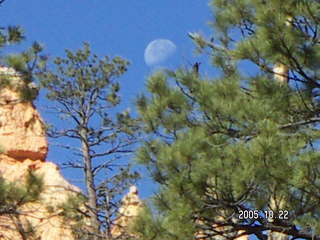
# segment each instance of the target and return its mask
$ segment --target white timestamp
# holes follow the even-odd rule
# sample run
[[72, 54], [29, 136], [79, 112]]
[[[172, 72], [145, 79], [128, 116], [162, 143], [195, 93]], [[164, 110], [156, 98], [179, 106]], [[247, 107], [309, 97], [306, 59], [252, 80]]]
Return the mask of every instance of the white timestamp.
[[[280, 210], [276, 212], [271, 210], [266, 210], [262, 211], [256, 210], [239, 210], [238, 215], [238, 219], [241, 220], [250, 220], [266, 218], [267, 219], [271, 219], [288, 220], [289, 218], [289, 211], [287, 210]], [[263, 214], [263, 215], [261, 214], [262, 212]], [[264, 218], [263, 216], [264, 214]]]

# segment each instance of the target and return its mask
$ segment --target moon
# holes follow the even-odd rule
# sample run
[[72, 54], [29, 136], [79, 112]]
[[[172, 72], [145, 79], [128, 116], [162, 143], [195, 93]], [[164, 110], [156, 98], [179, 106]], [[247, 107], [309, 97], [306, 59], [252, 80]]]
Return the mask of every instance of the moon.
[[171, 41], [166, 39], [157, 39], [149, 43], [145, 50], [144, 55], [145, 63], [149, 66], [156, 66], [162, 63], [169, 58], [174, 54], [177, 48], [175, 44]]

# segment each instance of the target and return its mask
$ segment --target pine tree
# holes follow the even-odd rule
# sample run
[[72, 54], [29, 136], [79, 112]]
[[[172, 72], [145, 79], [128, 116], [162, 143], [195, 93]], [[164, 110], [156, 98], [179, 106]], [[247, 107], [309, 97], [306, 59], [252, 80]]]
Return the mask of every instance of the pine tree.
[[[6, 46], [20, 43], [25, 39], [24, 32], [21, 27], [17, 26], [10, 26], [8, 27], [1, 27], [0, 30], [0, 50], [4, 49]], [[6, 77], [1, 76], [0, 79], [0, 88], [2, 88], [9, 85], [9, 79], [5, 76]], [[1, 65], [4, 64], [5, 60], [7, 56], [2, 54], [1, 54], [0, 58], [1, 62]], [[1, 1], [0, 4], [1, 5], [3, 1]]]
[[[47, 60], [47, 56], [43, 52], [43, 48], [38, 42], [34, 42], [31, 47], [27, 50], [20, 53], [12, 54], [11, 53], [7, 54], [0, 55], [0, 66], [5, 68], [9, 68], [8, 71], [15, 71], [8, 74], [0, 74], [0, 88], [5, 87], [9, 87], [14, 89], [20, 93], [20, 100], [22, 101], [29, 102], [35, 100], [38, 95], [39, 89], [35, 82], [35, 75], [43, 72]], [[6, 28], [0, 28], [0, 50], [10, 45], [15, 45], [21, 43], [25, 38], [23, 29], [19, 26], [10, 26]], [[16, 84], [12, 79], [12, 75], [16, 75], [23, 80]], [[5, 1], [0, 1], [0, 6], [3, 2]], [[11, 75], [11, 77], [7, 76]]]
[[138, 97], [137, 104], [147, 137], [137, 156], [138, 162], [147, 166], [154, 181], [160, 184], [160, 189], [152, 199], [151, 206], [147, 207], [137, 220], [136, 229], [141, 239], [229, 239], [253, 234], [260, 239], [282, 239], [287, 238], [320, 239], [320, 184], [319, 137], [318, 124], [320, 120], [317, 94], [320, 64], [318, 27], [320, 22], [318, 1], [284, 0], [213, 0], [211, 4], [213, 15], [212, 21], [213, 37], [206, 37], [196, 33], [189, 34], [195, 43], [199, 52], [206, 54], [217, 74], [212, 77], [184, 68], [173, 71], [160, 71], [150, 76], [147, 83], [148, 94]]
[[107, 56], [101, 59], [91, 52], [89, 44], [85, 43], [83, 48], [74, 52], [66, 50], [66, 58], [54, 58], [56, 69], [51, 71], [47, 70], [40, 78], [41, 84], [48, 92], [47, 96], [54, 103], [52, 108], [65, 123], [62, 127], [52, 128], [48, 131], [49, 137], [70, 139], [68, 144], [62, 146], [74, 152], [75, 160], [66, 160], [66, 166], [83, 170], [87, 195], [86, 204], [89, 211], [89, 215], [91, 230], [83, 235], [89, 235], [88, 239], [111, 239], [110, 233], [117, 210], [120, 206], [120, 196], [138, 177], [137, 173], [131, 171], [129, 167], [122, 158], [131, 153], [137, 140], [136, 133], [137, 127], [136, 120], [131, 117], [128, 110], [122, 112], [118, 111], [120, 102], [119, 90], [120, 86], [117, 79], [127, 71], [129, 62], [119, 57], [110, 58]]

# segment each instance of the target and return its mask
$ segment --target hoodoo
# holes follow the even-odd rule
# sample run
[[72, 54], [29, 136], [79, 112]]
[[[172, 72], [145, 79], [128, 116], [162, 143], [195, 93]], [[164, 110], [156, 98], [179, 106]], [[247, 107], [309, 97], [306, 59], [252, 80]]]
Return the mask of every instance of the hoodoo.
[[9, 183], [15, 183], [19, 186], [25, 184], [28, 173], [32, 170], [34, 174], [43, 178], [43, 189], [38, 200], [34, 202], [29, 202], [25, 204], [17, 204], [16, 209], [16, 213], [0, 214], [0, 239], [13, 239], [17, 240], [24, 239], [31, 226], [34, 232], [34, 239], [60, 239], [65, 240], [74, 239], [73, 233], [70, 228], [73, 223], [66, 223], [58, 211], [58, 206], [77, 193], [80, 193], [80, 190], [66, 181], [60, 173], [58, 168], [54, 163], [45, 161], [48, 151], [48, 145], [42, 120], [39, 113], [31, 102], [25, 101], [21, 101], [18, 86], [22, 87], [23, 82], [21, 76], [12, 69], [5, 67], [0, 67], [0, 78], [8, 83], [0, 89], [0, 147], [1, 151], [0, 160], [0, 173], [3, 179]]

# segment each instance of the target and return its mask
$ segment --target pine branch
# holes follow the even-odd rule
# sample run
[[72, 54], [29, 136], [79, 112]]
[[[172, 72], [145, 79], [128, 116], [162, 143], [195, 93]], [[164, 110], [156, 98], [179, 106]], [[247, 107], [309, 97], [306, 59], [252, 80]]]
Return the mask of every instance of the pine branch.
[[319, 122], [320, 121], [320, 117], [315, 117], [313, 118], [309, 118], [311, 119], [304, 120], [297, 122], [286, 124], [280, 127], [280, 129], [284, 129], [289, 128], [297, 127], [306, 125]]

